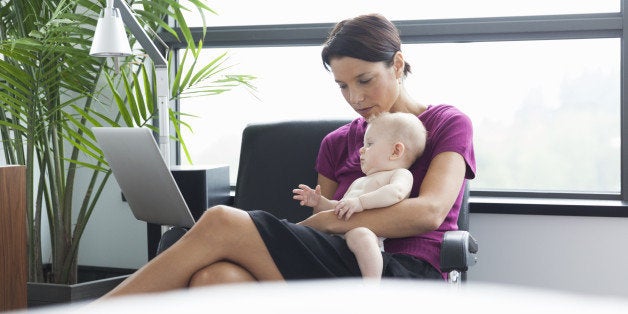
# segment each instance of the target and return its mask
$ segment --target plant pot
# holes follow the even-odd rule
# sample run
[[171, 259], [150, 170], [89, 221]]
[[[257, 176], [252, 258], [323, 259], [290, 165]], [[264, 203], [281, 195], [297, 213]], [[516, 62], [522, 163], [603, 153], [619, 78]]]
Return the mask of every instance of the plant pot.
[[79, 283], [70, 285], [62, 284], [27, 282], [27, 302], [29, 308], [55, 304], [70, 303], [92, 300], [104, 295], [128, 277], [134, 270], [128, 269], [119, 269], [79, 266]]

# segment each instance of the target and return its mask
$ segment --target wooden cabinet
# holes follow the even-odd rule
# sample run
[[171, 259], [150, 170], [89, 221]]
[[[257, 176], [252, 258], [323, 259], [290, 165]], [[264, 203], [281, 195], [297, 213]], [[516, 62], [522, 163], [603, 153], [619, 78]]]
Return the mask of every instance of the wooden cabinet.
[[27, 267], [26, 218], [26, 166], [0, 166], [0, 312], [5, 311], [26, 308], [27, 300]]

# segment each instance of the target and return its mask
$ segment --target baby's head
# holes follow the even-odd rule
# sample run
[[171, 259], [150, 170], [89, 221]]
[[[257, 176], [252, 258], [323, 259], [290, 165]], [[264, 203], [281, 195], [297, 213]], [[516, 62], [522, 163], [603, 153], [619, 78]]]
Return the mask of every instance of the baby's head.
[[[361, 149], [362, 169], [366, 174], [376, 171], [391, 170], [397, 168], [409, 168], [421, 155], [425, 148], [427, 133], [421, 121], [413, 114], [397, 112], [393, 113], [384, 112], [370, 118], [364, 140], [364, 147]], [[364, 164], [365, 159], [377, 159], [376, 163], [372, 160], [366, 160], [367, 165]]]

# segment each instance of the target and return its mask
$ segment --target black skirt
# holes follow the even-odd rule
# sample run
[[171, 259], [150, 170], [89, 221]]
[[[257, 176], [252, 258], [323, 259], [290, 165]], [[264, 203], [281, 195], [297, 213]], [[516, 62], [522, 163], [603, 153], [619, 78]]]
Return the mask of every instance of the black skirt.
[[[339, 236], [321, 232], [309, 227], [294, 224], [284, 220], [280, 220], [265, 211], [249, 211], [250, 216], [255, 224], [275, 263], [286, 280], [349, 277], [361, 277], [361, 273], [354, 255], [348, 247], [345, 240]], [[442, 280], [443, 278], [439, 271], [428, 263], [406, 254], [401, 254], [382, 252], [383, 260], [383, 277], [426, 279]]]

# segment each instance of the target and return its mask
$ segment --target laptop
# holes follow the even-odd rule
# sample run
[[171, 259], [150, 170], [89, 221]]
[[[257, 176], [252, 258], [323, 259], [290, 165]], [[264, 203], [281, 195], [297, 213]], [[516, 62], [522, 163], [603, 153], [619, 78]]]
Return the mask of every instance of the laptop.
[[94, 127], [92, 130], [103, 153], [135, 217], [140, 220], [156, 224], [190, 228], [195, 222], [193, 217], [177, 185], [161, 154], [150, 129], [144, 128], [114, 127]]

